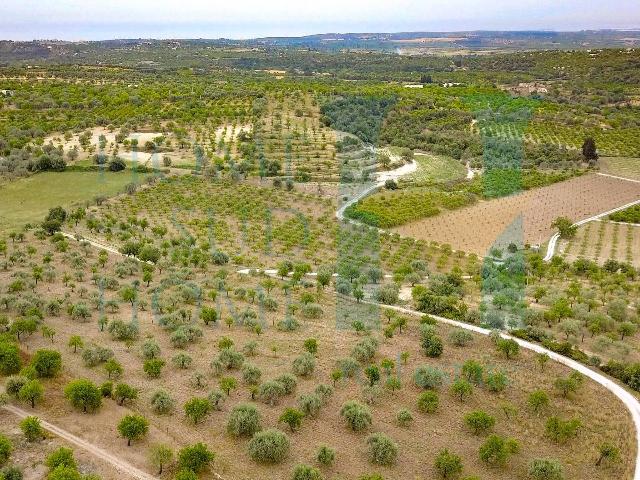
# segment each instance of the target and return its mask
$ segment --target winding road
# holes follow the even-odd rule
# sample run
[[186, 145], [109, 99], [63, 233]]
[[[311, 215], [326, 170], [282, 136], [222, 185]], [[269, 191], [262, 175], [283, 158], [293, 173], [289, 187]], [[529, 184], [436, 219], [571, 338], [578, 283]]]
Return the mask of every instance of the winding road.
[[[377, 177], [375, 182], [371, 184], [351, 198], [338, 208], [336, 212], [336, 217], [341, 221], [345, 219], [344, 213], [346, 209], [369, 195], [378, 189], [382, 188], [387, 180], [397, 180], [401, 177], [417, 171], [417, 162], [413, 159], [411, 163], [407, 163], [396, 169], [387, 171], [376, 172]], [[391, 156], [393, 161], [399, 161], [399, 158]]]
[[[630, 413], [635, 426], [637, 451], [636, 456], [634, 480], [640, 480], [640, 403], [635, 396], [626, 389], [604, 375], [576, 361], [533, 343], [501, 333], [501, 337], [515, 340], [522, 348], [538, 353], [545, 353], [553, 360], [583, 374], [590, 379], [601, 385], [618, 398], [626, 407]], [[43, 426], [50, 431], [113, 465], [117, 469], [138, 479], [149, 480], [156, 478], [144, 472], [121, 460], [107, 452], [56, 426], [47, 422], [43, 422]], [[414, 162], [393, 171], [383, 173], [378, 176], [377, 182], [356, 195], [339, 208], [336, 215], [339, 220], [344, 219], [344, 212], [346, 208], [382, 186], [387, 179], [396, 179], [417, 169]], [[478, 326], [432, 315], [437, 321], [482, 335], [489, 335], [492, 331]], [[93, 246], [117, 255], [123, 256], [115, 246], [107, 245], [99, 241], [82, 238]], [[578, 222], [577, 226], [639, 203], [638, 201]], [[384, 305], [389, 308], [408, 315], [422, 315], [423, 313], [404, 307]], [[3, 408], [21, 417], [28, 415], [25, 411], [13, 406], [8, 405]], [[558, 238], [550, 240], [551, 257], [547, 251], [547, 257], [551, 258]], [[267, 275], [276, 275], [276, 270], [263, 270]], [[249, 274], [250, 269], [240, 269], [238, 273]], [[66, 233], [65, 236], [77, 240], [74, 235]], [[375, 302], [364, 301], [364, 303], [379, 305]]]

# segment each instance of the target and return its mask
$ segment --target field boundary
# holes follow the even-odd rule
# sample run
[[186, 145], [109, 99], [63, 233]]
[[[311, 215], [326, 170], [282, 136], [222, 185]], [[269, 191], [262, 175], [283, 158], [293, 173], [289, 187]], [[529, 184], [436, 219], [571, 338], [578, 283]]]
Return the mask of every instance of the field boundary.
[[618, 176], [610, 174], [600, 172], [596, 172], [596, 175], [598, 175], [627, 181], [634, 183], [640, 183], [640, 180], [627, 178], [627, 177]]
[[[574, 223], [573, 226], [578, 227], [590, 222], [600, 220], [601, 218], [636, 205], [640, 205], [640, 200], [637, 200], [621, 206]], [[560, 233], [556, 232], [551, 238], [548, 243], [546, 255], [543, 260], [549, 262], [554, 256], [557, 243], [560, 238]], [[640, 181], [625, 179], [621, 177], [614, 177], [634, 182], [640, 183]]]

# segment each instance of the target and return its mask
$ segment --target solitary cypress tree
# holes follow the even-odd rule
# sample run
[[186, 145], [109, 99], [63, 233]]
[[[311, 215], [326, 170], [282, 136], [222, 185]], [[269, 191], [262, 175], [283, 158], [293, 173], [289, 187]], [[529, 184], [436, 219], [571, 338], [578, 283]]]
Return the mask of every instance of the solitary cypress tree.
[[598, 159], [598, 155], [595, 140], [591, 137], [587, 137], [584, 142], [582, 148], [582, 153], [584, 158], [588, 161], [594, 161]]

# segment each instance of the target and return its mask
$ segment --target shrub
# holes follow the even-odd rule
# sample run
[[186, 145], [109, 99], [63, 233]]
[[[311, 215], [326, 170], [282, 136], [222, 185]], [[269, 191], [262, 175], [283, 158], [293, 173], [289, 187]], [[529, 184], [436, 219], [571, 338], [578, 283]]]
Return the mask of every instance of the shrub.
[[295, 467], [293, 474], [292, 480], [322, 480], [323, 477], [318, 469], [307, 465], [300, 464]]
[[466, 425], [476, 434], [482, 433], [487, 431], [493, 428], [495, 424], [495, 418], [489, 415], [483, 411], [473, 411], [466, 415], [464, 419]]
[[312, 354], [308, 352], [294, 359], [292, 367], [294, 374], [301, 376], [307, 376], [314, 372], [315, 364], [315, 359]]
[[440, 370], [436, 368], [424, 365], [418, 367], [415, 371], [413, 377], [414, 383], [419, 387], [426, 389], [437, 389], [442, 385], [444, 377], [444, 373]]
[[70, 448], [60, 447], [48, 455], [46, 459], [45, 464], [50, 470], [54, 470], [56, 468], [60, 466], [68, 467], [76, 470], [77, 466], [73, 454], [73, 452]]
[[159, 356], [160, 352], [160, 348], [153, 338], [145, 341], [141, 347], [141, 352], [144, 359], [147, 360], [155, 358]]
[[227, 431], [234, 436], [250, 436], [257, 432], [261, 429], [261, 416], [257, 408], [251, 404], [239, 404], [232, 409], [227, 424]]
[[229, 262], [229, 256], [225, 253], [223, 251], [217, 250], [213, 252], [212, 251], [211, 258], [212, 262], [216, 265], [223, 265]]
[[310, 354], [314, 355], [317, 353], [318, 347], [318, 341], [314, 338], [309, 338], [304, 341], [303, 346], [306, 352], [310, 353]]
[[315, 393], [310, 393], [308, 394], [304, 394], [298, 397], [298, 405], [301, 411], [307, 416], [314, 417], [318, 414], [323, 402], [320, 396]]
[[529, 395], [527, 401], [529, 407], [534, 413], [538, 413], [549, 405], [549, 398], [547, 394], [544, 390], [536, 390]]
[[465, 330], [461, 329], [456, 329], [450, 333], [449, 337], [449, 341], [454, 345], [460, 347], [464, 347], [473, 341], [473, 335], [469, 332]]
[[528, 471], [529, 477], [535, 480], [563, 480], [564, 477], [562, 465], [556, 460], [550, 459], [534, 459], [531, 463]]
[[158, 390], [152, 395], [151, 400], [151, 405], [154, 411], [159, 414], [166, 414], [172, 412], [176, 403], [169, 393], [163, 390]]
[[330, 385], [324, 384], [320, 384], [315, 387], [314, 393], [320, 398], [323, 403], [333, 394], [333, 389]]
[[87, 367], [93, 367], [99, 364], [107, 361], [113, 357], [113, 351], [107, 348], [102, 347], [98, 345], [91, 345], [83, 350], [82, 354], [82, 358], [84, 362]]
[[467, 360], [462, 367], [462, 376], [468, 381], [476, 385], [481, 384], [483, 375], [483, 368], [481, 364], [474, 360]]
[[463, 467], [461, 457], [448, 451], [446, 448], [437, 455], [435, 462], [435, 468], [439, 474], [444, 479], [448, 479], [457, 477], [462, 473]]
[[291, 394], [295, 389], [297, 385], [297, 380], [293, 375], [289, 374], [283, 374], [273, 379], [282, 385], [284, 389], [285, 394]]
[[144, 362], [143, 369], [146, 374], [151, 378], [156, 378], [160, 377], [163, 368], [165, 364], [164, 360], [158, 359], [149, 359]]
[[202, 419], [209, 413], [211, 409], [211, 405], [207, 398], [200, 398], [194, 397], [186, 402], [184, 406], [185, 415], [189, 418], [196, 424]]
[[505, 373], [501, 371], [497, 371], [488, 373], [485, 378], [485, 382], [489, 391], [498, 393], [504, 391], [508, 384], [508, 379]]
[[212, 409], [216, 410], [220, 410], [221, 409], [221, 405], [224, 400], [224, 396], [223, 394], [220, 390], [217, 389], [213, 390], [208, 394], [207, 399], [208, 399]]
[[31, 364], [39, 377], [46, 378], [50, 378], [58, 374], [62, 367], [62, 359], [59, 351], [42, 349], [35, 352], [35, 354], [32, 359]]
[[172, 357], [172, 363], [177, 367], [182, 369], [186, 369], [190, 366], [192, 362], [192, 358], [188, 355], [185, 353], [181, 352]]
[[265, 382], [259, 386], [258, 393], [258, 397], [262, 402], [273, 406], [277, 404], [280, 398], [286, 394], [285, 386], [280, 382], [272, 380]]
[[342, 372], [345, 377], [349, 378], [353, 377], [360, 368], [359, 364], [354, 358], [349, 357], [342, 359], [337, 361], [337, 366], [338, 370]]
[[244, 355], [241, 353], [236, 351], [231, 348], [227, 348], [222, 350], [218, 356], [218, 359], [222, 366], [228, 369], [237, 369], [241, 367], [244, 361]]
[[200, 473], [206, 469], [215, 457], [215, 453], [211, 452], [205, 444], [201, 443], [197, 443], [193, 445], [185, 447], [178, 452], [178, 468], [192, 471], [196, 473]]
[[378, 343], [376, 339], [372, 337], [369, 337], [362, 340], [356, 344], [352, 351], [351, 355], [357, 360], [362, 363], [371, 361], [375, 355], [376, 351], [378, 347]]
[[302, 315], [306, 318], [312, 319], [316, 319], [321, 317], [323, 313], [321, 306], [315, 303], [309, 303], [302, 306], [301, 311]]
[[193, 471], [188, 469], [180, 469], [176, 474], [174, 478], [174, 480], [199, 480], [199, 478], [197, 474]]
[[573, 371], [568, 377], [559, 377], [554, 383], [555, 388], [560, 391], [564, 398], [568, 398], [571, 394], [577, 392], [583, 382], [583, 378], [581, 373]]
[[463, 379], [457, 379], [451, 386], [451, 393], [457, 397], [461, 401], [463, 401], [471, 395], [473, 391], [473, 389], [470, 383]]
[[280, 463], [287, 455], [290, 447], [290, 443], [286, 435], [278, 429], [268, 429], [263, 431], [255, 433], [253, 437], [249, 442], [248, 447], [249, 454], [254, 461], [271, 464]]
[[98, 387], [103, 398], [111, 398], [113, 393], [113, 383], [109, 381], [103, 383]]
[[422, 393], [418, 396], [418, 400], [417, 402], [419, 410], [425, 413], [433, 413], [438, 409], [439, 401], [437, 393], [432, 391], [427, 391]]
[[34, 416], [28, 416], [23, 419], [19, 424], [20, 428], [25, 436], [28, 442], [32, 442], [37, 440], [41, 440], [44, 436], [44, 430], [41, 425], [39, 418]]
[[443, 343], [440, 337], [434, 334], [429, 336], [422, 339], [421, 344], [425, 354], [429, 357], [434, 358], [440, 357], [442, 355], [444, 347]]
[[399, 299], [399, 287], [394, 283], [390, 283], [388, 284], [384, 284], [379, 287], [375, 290], [374, 295], [375, 300], [381, 303], [389, 305], [393, 305], [397, 303]]
[[406, 409], [402, 409], [397, 412], [396, 416], [396, 420], [399, 425], [405, 427], [409, 425], [413, 420], [413, 417], [411, 413]]
[[249, 363], [245, 363], [242, 369], [243, 381], [250, 385], [257, 385], [260, 381], [262, 373], [258, 367], [253, 364]]
[[505, 465], [510, 456], [519, 450], [519, 445], [514, 439], [506, 439], [497, 435], [491, 435], [481, 446], [479, 452], [480, 459], [487, 464], [501, 466]]
[[8, 378], [5, 385], [5, 389], [7, 394], [13, 397], [17, 397], [20, 391], [25, 384], [29, 382], [29, 378], [21, 375], [13, 375]]
[[595, 465], [598, 466], [602, 465], [602, 463], [606, 461], [608, 463], [612, 464], [618, 462], [620, 459], [620, 451], [618, 447], [609, 443], [603, 443], [599, 448], [599, 456], [597, 461]]
[[2, 434], [0, 434], [0, 466], [4, 465], [8, 460], [13, 450], [13, 446], [8, 438]]
[[579, 419], [573, 419], [564, 421], [554, 416], [548, 419], [545, 426], [545, 431], [547, 436], [557, 443], [564, 443], [569, 439], [576, 436], [582, 424]]
[[319, 463], [324, 466], [330, 466], [334, 463], [335, 459], [335, 451], [327, 445], [321, 445], [318, 450], [316, 458]]
[[367, 439], [369, 460], [373, 463], [387, 466], [395, 464], [397, 458], [398, 448], [396, 443], [386, 435], [382, 433], [373, 433]]
[[354, 431], [360, 431], [370, 426], [372, 422], [372, 418], [371, 413], [368, 407], [354, 400], [344, 403], [340, 412], [341, 416], [345, 419], [350, 428]]

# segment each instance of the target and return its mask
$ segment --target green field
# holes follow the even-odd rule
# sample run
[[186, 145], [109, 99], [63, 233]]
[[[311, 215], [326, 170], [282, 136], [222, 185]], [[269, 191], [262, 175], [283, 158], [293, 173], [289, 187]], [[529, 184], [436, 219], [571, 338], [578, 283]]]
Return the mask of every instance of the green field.
[[8, 182], [0, 183], [0, 232], [4, 232], [21, 227], [26, 223], [40, 221], [52, 206], [70, 207], [88, 201], [92, 201], [97, 195], [111, 196], [122, 191], [125, 185], [134, 181], [139, 182], [144, 178], [144, 174], [133, 174], [128, 171], [115, 173], [111, 172], [46, 172]]
[[601, 157], [600, 160], [601, 172], [633, 179], [640, 179], [640, 158], [628, 157]]
[[407, 177], [407, 181], [412, 181], [418, 183], [425, 183], [444, 182], [458, 180], [466, 177], [466, 167], [458, 161], [447, 156], [437, 155], [416, 153], [414, 157], [418, 166], [416, 172]]

